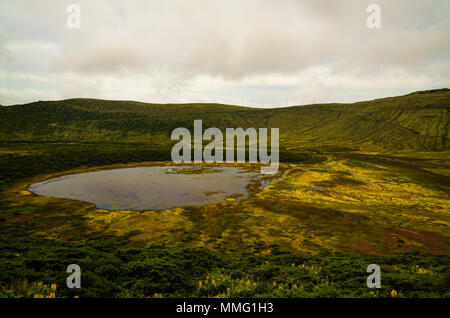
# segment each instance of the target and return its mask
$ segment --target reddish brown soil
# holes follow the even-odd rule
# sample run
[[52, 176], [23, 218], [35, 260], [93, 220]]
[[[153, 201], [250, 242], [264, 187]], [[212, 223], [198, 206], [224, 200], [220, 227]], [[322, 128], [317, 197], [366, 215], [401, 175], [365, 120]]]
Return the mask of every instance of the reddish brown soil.
[[376, 250], [370, 242], [363, 240], [358, 243], [353, 245], [346, 245], [346, 247], [352, 250], [363, 253], [375, 255], [380, 255], [384, 254]]
[[12, 223], [23, 222], [30, 220], [34, 217], [30, 215], [31, 216], [24, 216], [8, 218], [7, 221], [8, 223]]
[[397, 230], [391, 230], [385, 234], [383, 242], [386, 247], [390, 250], [394, 250], [406, 252], [414, 251], [431, 253], [436, 254], [450, 254], [450, 238], [431, 232], [420, 232], [404, 229], [399, 229]]

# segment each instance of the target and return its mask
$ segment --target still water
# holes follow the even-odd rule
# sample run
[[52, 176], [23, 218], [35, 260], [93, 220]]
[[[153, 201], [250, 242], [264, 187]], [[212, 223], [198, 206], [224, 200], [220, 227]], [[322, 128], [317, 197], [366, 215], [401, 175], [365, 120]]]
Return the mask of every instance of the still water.
[[247, 186], [251, 180], [259, 175], [257, 172], [248, 172], [238, 167], [205, 168], [197, 166], [172, 167], [168, 166], [155, 166], [151, 167], [136, 167], [105, 170], [69, 175], [44, 181], [31, 185], [29, 189], [36, 194], [49, 197], [73, 199], [93, 203], [98, 208], [113, 210], [159, 210], [182, 206], [202, 205], [222, 202], [231, 196], [239, 200], [248, 197]]

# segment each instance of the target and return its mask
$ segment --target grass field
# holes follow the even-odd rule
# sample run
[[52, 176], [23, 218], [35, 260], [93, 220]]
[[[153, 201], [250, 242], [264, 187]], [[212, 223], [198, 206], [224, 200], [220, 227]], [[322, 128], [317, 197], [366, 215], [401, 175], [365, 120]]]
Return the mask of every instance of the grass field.
[[[0, 108], [0, 181], [0, 297], [46, 297], [54, 294], [58, 297], [353, 297], [450, 297], [450, 215], [449, 122], [450, 94], [449, 90], [437, 90], [347, 105], [316, 105], [275, 109], [256, 109], [223, 105], [160, 105], [92, 100], [72, 100], [57, 102], [44, 102]], [[78, 201], [40, 197], [26, 191], [29, 184], [55, 176], [110, 167], [169, 164], [171, 151], [170, 131], [177, 127], [192, 127], [194, 119], [203, 119], [203, 127], [280, 127], [280, 175], [261, 191], [257, 184], [251, 184], [249, 199], [194, 207], [181, 207], [160, 211], [110, 211], [97, 209], [94, 205]], [[83, 288], [76, 290], [65, 288], [66, 266], [72, 263], [81, 265]], [[382, 272], [382, 289], [373, 290], [366, 288], [366, 267], [373, 263], [380, 265]], [[260, 169], [256, 166], [245, 164], [248, 169]]]

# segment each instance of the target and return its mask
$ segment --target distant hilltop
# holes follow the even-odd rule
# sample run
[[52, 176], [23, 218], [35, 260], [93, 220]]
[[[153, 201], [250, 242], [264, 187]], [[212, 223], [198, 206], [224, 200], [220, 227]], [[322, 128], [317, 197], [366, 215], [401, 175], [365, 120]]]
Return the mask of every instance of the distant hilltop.
[[418, 91], [408, 94], [409, 95], [418, 93], [416, 94], [428, 94], [444, 92], [448, 92], [450, 89], [448, 88], [443, 88], [439, 89], [435, 89], [429, 90]]
[[0, 140], [8, 141], [83, 142], [130, 142], [143, 143], [156, 141], [170, 144], [170, 134], [174, 128], [181, 127], [191, 128], [195, 119], [201, 119], [205, 126], [223, 129], [230, 127], [255, 127], [280, 128], [280, 146], [293, 149], [318, 145], [358, 148], [363, 147], [378, 147], [383, 149], [433, 151], [449, 150], [450, 92], [448, 88], [414, 92], [406, 95], [347, 104], [334, 103], [276, 108], [254, 108], [231, 105], [199, 103], [181, 104], [156, 104], [128, 101], [114, 101], [94, 99], [71, 99], [59, 101], [43, 101], [0, 108], [2, 123], [0, 127]]

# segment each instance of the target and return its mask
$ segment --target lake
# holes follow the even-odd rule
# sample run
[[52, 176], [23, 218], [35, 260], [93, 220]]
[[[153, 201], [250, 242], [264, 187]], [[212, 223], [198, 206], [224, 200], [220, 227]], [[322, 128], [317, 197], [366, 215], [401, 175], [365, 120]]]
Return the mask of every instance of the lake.
[[153, 166], [151, 167], [134, 167], [95, 171], [69, 175], [51, 179], [31, 185], [28, 189], [38, 195], [57, 198], [63, 198], [79, 200], [95, 204], [97, 208], [112, 210], [134, 210], [139, 211], [168, 209], [181, 206], [190, 206], [217, 203], [227, 201], [238, 201], [248, 197], [248, 185], [252, 180], [260, 175], [258, 172], [251, 172], [239, 167], [217, 167], [185, 166]]

